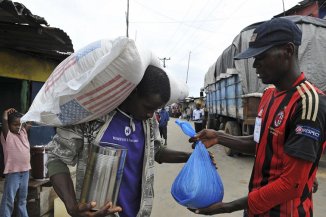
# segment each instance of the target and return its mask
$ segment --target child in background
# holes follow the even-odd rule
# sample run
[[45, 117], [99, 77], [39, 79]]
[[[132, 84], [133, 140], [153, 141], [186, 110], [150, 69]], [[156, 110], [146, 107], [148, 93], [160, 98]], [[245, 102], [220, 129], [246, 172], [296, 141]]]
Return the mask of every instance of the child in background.
[[2, 124], [1, 143], [3, 147], [5, 167], [4, 171], [5, 177], [5, 181], [3, 194], [0, 209], [0, 217], [11, 217], [14, 206], [14, 201], [16, 193], [18, 197], [18, 215], [22, 217], [28, 217], [26, 205], [26, 200], [28, 192], [29, 172], [31, 168], [30, 163], [30, 145], [28, 140], [27, 131], [30, 127], [30, 125], [25, 125], [21, 126], [20, 119], [23, 115], [12, 108], [11, 108], [4, 111], [2, 119]]

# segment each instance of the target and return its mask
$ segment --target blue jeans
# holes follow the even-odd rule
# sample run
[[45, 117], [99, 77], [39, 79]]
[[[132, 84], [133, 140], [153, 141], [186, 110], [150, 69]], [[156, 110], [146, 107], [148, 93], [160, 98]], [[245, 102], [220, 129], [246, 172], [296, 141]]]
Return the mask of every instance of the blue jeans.
[[13, 211], [14, 205], [15, 196], [18, 191], [18, 213], [17, 211], [18, 216], [23, 217], [28, 217], [28, 215], [26, 205], [27, 204], [26, 200], [28, 192], [29, 172], [30, 171], [24, 171], [26, 172], [22, 172], [10, 173], [6, 174], [5, 177], [4, 189], [1, 203], [0, 212], [0, 216], [3, 217], [11, 217]]

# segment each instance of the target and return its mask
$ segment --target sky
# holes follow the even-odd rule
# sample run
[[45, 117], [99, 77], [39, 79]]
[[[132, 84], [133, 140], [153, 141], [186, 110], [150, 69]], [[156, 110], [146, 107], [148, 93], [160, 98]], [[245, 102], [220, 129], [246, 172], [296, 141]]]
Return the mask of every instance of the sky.
[[[199, 97], [200, 91], [204, 84], [204, 77], [209, 67], [213, 64], [224, 49], [228, 47], [239, 32], [248, 25], [269, 19], [283, 11], [283, 1], [285, 10], [296, 5], [300, 0], [170, 0], [129, 0], [129, 38], [148, 48], [160, 59], [169, 59], [165, 61], [166, 69], [188, 85], [190, 97]], [[68, 34], [72, 41], [75, 51], [94, 41], [105, 38], [112, 39], [121, 36], [126, 36], [126, 22], [127, 0], [15, 0], [25, 5], [33, 14], [46, 18], [45, 19], [51, 27], [60, 28]]]

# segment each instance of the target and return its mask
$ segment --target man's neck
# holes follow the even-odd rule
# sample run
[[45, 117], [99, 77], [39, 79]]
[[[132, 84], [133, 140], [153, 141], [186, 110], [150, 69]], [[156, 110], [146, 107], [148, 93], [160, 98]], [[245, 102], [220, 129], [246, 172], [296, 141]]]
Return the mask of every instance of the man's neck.
[[274, 84], [278, 91], [286, 91], [291, 89], [293, 85], [297, 80], [300, 76], [301, 75], [301, 71], [300, 71], [299, 67], [295, 67], [295, 68], [290, 71], [292, 72], [287, 73], [287, 76], [284, 76], [279, 83], [280, 84]]
[[128, 106], [123, 103], [118, 107], [118, 108], [125, 113], [129, 115], [130, 115], [130, 113], [128, 109]]

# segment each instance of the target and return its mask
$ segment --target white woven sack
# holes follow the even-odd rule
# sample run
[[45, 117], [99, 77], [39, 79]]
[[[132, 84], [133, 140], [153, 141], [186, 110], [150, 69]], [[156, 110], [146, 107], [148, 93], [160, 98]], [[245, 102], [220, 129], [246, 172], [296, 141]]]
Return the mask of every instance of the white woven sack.
[[112, 40], [103, 40], [92, 43], [71, 55], [56, 67], [39, 92], [33, 102], [29, 110], [21, 119], [22, 122], [33, 121], [49, 125], [55, 126], [76, 124], [95, 119], [111, 111], [124, 101], [141, 80], [148, 65], [160, 66], [157, 58], [153, 57], [150, 51], [137, 48], [133, 40], [123, 37]]
[[167, 104], [165, 105], [170, 105], [174, 103], [179, 102], [183, 100], [188, 96], [189, 92], [188, 87], [186, 83], [176, 79], [176, 77], [170, 72], [163, 69], [167, 73], [170, 83], [170, 87], [171, 95], [169, 100]]

